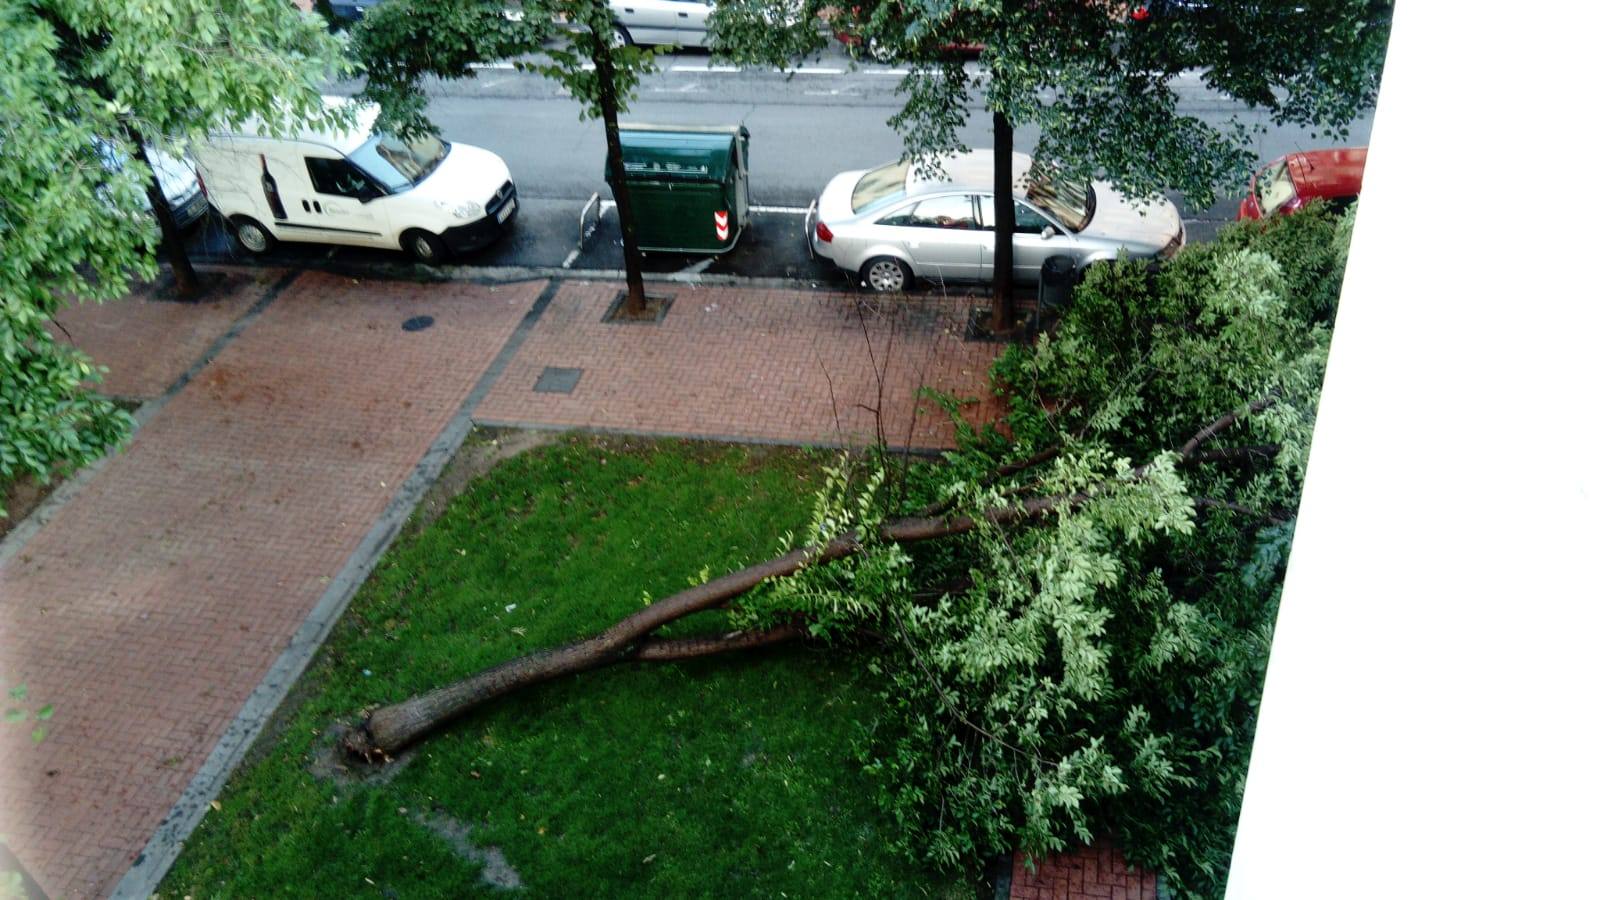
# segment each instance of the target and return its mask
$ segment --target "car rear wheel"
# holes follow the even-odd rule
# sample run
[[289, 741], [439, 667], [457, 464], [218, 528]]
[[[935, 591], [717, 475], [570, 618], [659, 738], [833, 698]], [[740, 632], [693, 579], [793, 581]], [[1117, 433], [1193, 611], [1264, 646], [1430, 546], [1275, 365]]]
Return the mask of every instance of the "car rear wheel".
[[890, 257], [877, 257], [868, 261], [862, 268], [861, 279], [872, 291], [882, 293], [903, 292], [912, 284], [913, 274], [910, 269], [903, 261]]
[[249, 217], [240, 215], [232, 218], [235, 235], [240, 245], [248, 252], [258, 255], [267, 253], [275, 246], [276, 240], [262, 224]]
[[612, 46], [617, 48], [632, 46], [634, 42], [628, 30], [619, 24], [614, 26], [612, 34]]
[[435, 264], [441, 262], [447, 254], [447, 249], [440, 238], [427, 232], [419, 230], [405, 232], [401, 240], [402, 247], [417, 261], [427, 264]]

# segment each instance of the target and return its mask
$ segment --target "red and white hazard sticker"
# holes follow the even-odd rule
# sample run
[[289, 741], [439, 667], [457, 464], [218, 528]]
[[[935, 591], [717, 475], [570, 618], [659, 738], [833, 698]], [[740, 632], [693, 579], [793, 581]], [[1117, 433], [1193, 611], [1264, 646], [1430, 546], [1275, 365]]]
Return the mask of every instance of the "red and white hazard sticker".
[[726, 211], [717, 211], [713, 213], [717, 239], [720, 241], [724, 241], [728, 239], [730, 234], [729, 221], [729, 213]]

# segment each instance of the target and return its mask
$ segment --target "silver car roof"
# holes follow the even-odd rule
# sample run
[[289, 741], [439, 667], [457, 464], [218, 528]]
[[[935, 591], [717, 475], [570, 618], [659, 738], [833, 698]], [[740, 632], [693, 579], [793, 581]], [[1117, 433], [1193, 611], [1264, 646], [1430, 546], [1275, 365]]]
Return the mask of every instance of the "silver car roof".
[[[905, 191], [908, 196], [957, 189], [993, 192], [995, 154], [993, 150], [981, 149], [943, 156], [936, 161], [942, 174], [938, 175], [925, 171], [921, 166], [913, 165], [906, 178]], [[1032, 165], [1032, 158], [1022, 153], [1012, 153], [1013, 193], [1020, 196], [1026, 193], [1027, 177]]]

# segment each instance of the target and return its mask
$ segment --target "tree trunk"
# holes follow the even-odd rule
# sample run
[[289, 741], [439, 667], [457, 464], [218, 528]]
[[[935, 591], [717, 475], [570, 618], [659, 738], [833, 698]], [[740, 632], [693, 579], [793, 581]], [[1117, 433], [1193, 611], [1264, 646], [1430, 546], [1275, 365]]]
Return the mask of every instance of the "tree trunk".
[[[509, 661], [462, 680], [375, 711], [343, 740], [347, 753], [371, 761], [385, 760], [436, 728], [487, 701], [526, 686], [629, 659], [658, 660], [686, 658], [768, 644], [798, 636], [799, 626], [791, 624], [762, 632], [737, 632], [715, 639], [656, 640], [650, 636], [665, 625], [692, 614], [721, 607], [767, 580], [792, 575], [807, 567], [829, 563], [856, 554], [865, 546], [854, 530], [824, 544], [799, 547], [779, 557], [718, 577], [653, 603], [619, 621], [595, 637]], [[1002, 528], [1038, 522], [1052, 512], [1070, 510], [1094, 497], [1094, 488], [1071, 494], [1033, 497], [963, 516], [910, 516], [880, 525], [877, 536], [879, 541], [905, 544], [966, 534], [984, 523]], [[1276, 402], [1270, 397], [1253, 403], [1244, 411], [1230, 411], [1195, 434], [1176, 454], [1180, 463], [1218, 433]], [[1141, 479], [1149, 467], [1149, 463], [1130, 472], [1129, 479]]]
[[621, 147], [610, 34], [608, 30], [603, 32], [594, 31], [591, 58], [595, 65], [607, 148], [607, 163], [622, 236], [627, 293], [624, 310], [631, 315], [643, 315], [647, 309], [642, 274], [642, 260], [635, 236], [634, 221]]
[[995, 239], [990, 330], [993, 335], [1006, 335], [1012, 332], [1015, 322], [1013, 295], [1013, 241], [1015, 230], [1015, 207], [1012, 201], [1014, 176], [1012, 162], [1013, 135], [1011, 124], [1003, 112], [994, 111], [993, 119], [995, 165], [994, 170], [994, 187]]
[[151, 170], [151, 177], [146, 186], [147, 197], [161, 230], [161, 252], [169, 264], [173, 275], [175, 296], [183, 300], [193, 300], [198, 298], [200, 291], [199, 281], [190, 261], [160, 181], [148, 153], [143, 135], [133, 135], [138, 158]]

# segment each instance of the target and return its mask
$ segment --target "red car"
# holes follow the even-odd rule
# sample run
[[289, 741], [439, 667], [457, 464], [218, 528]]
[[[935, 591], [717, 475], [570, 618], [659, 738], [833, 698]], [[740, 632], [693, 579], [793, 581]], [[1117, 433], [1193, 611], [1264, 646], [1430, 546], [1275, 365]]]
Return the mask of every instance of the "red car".
[[1252, 177], [1246, 197], [1240, 204], [1238, 218], [1243, 220], [1293, 212], [1312, 199], [1325, 199], [1339, 209], [1349, 206], [1360, 193], [1367, 152], [1367, 147], [1357, 147], [1298, 152], [1279, 158], [1261, 169]]

